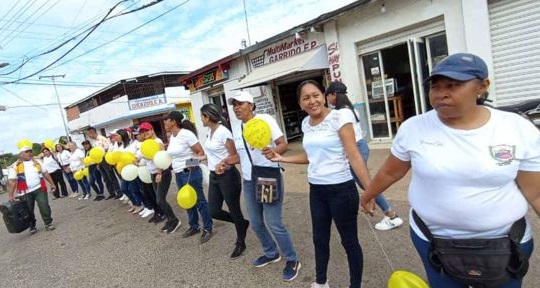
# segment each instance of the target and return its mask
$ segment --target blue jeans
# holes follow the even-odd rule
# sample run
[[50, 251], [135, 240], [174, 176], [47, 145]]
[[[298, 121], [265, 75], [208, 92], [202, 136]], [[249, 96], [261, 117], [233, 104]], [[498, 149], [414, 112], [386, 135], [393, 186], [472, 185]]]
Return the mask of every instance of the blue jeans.
[[[88, 180], [86, 176], [85, 176], [80, 180], [76, 180], [77, 182], [81, 187], [83, 192], [82, 196], [90, 195], [90, 186]], [[76, 189], [75, 191], [77, 191]]]
[[64, 173], [72, 191], [73, 192], [78, 192], [77, 180], [74, 179], [73, 172], [69, 172], [69, 173], [65, 171], [65, 168], [62, 169]]
[[358, 238], [358, 227], [357, 220], [359, 205], [359, 196], [354, 182], [351, 180], [343, 183], [328, 185], [322, 185], [310, 184], [310, 207], [313, 235], [313, 240], [315, 249], [316, 273], [316, 283], [323, 284], [327, 282], [327, 268], [330, 256], [330, 249], [331, 225], [333, 220], [341, 239], [342, 245], [346, 251], [349, 269], [350, 283], [350, 287], [358, 288], [361, 286], [363, 266], [363, 253]]
[[[272, 204], [257, 203], [255, 194], [253, 190], [252, 181], [244, 180], [243, 182], [244, 196], [252, 228], [262, 245], [264, 253], [267, 257], [273, 258], [280, 254], [272, 237], [272, 234], [278, 244], [282, 254], [287, 261], [297, 261], [298, 259], [290, 236], [282, 222], [282, 209], [284, 194], [283, 194], [279, 202]], [[284, 189], [283, 184], [280, 192], [284, 193]]]
[[[357, 142], [357, 146], [367, 167], [367, 163], [369, 155], [369, 148], [367, 144], [364, 139], [362, 139]], [[380, 194], [376, 196], [375, 201], [376, 203], [383, 212], [386, 213], [392, 210], [389, 204], [385, 198], [382, 194]], [[352, 176], [353, 176], [355, 181], [362, 190], [365, 190], [363, 185], [360, 180], [354, 172], [351, 166], [351, 170]]]
[[120, 189], [130, 200], [134, 206], [140, 206], [142, 203], [142, 198], [141, 194], [139, 190], [139, 184], [137, 179], [130, 181], [121, 180]]
[[202, 172], [199, 166], [193, 168], [190, 172], [183, 172], [175, 173], [175, 177], [178, 188], [179, 189], [186, 184], [190, 184], [195, 190], [197, 194], [197, 201], [194, 207], [195, 208], [187, 209], [189, 222], [189, 226], [194, 229], [199, 229], [199, 214], [200, 212], [203, 222], [203, 228], [208, 231], [212, 231], [213, 225], [213, 221], [209, 211], [208, 203], [203, 192], [203, 188], [202, 181], [203, 183]]
[[96, 163], [95, 165], [93, 165], [89, 166], [89, 183], [90, 185], [94, 190], [98, 196], [102, 196], [104, 192], [104, 185], [102, 181], [102, 177], [97, 165]]
[[[425, 241], [418, 236], [411, 228], [410, 231], [410, 236], [413, 243], [422, 261], [431, 287], [444, 288], [467, 288], [467, 285], [462, 284], [452, 279], [447, 276], [437, 272], [432, 266], [428, 258], [429, 248], [429, 242]], [[534, 248], [534, 243], [533, 239], [521, 244], [521, 249], [524, 256], [528, 258], [530, 257]], [[522, 280], [513, 279], [509, 282], [500, 288], [520, 288], [522, 284]]]

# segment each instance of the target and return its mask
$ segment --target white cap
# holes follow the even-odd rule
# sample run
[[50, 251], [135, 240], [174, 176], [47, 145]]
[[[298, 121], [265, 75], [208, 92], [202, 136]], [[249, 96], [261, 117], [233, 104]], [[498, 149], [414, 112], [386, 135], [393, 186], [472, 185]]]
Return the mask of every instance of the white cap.
[[24, 146], [19, 149], [19, 153], [26, 152], [24, 151], [32, 150], [32, 148], [28, 146]]
[[235, 95], [227, 100], [228, 104], [231, 105], [233, 104], [232, 101], [235, 100], [239, 102], [245, 102], [254, 103], [253, 96], [249, 93], [245, 91], [238, 91]]

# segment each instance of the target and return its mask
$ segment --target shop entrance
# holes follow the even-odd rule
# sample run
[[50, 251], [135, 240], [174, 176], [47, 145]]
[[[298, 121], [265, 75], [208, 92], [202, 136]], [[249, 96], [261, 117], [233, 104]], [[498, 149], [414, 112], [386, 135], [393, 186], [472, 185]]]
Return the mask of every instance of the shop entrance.
[[366, 54], [361, 55], [367, 98], [368, 120], [370, 128], [371, 138], [391, 139], [403, 121], [413, 116], [427, 111], [431, 109], [428, 98], [427, 87], [422, 83], [433, 66], [448, 55], [446, 37], [444, 33], [421, 38], [411, 38], [404, 42]]

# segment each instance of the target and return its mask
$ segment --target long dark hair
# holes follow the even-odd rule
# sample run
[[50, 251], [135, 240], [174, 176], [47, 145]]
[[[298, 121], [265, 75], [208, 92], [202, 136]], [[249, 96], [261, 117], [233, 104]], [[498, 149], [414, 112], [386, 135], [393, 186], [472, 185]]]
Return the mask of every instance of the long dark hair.
[[117, 134], [121, 136], [122, 142], [123, 147], [125, 148], [130, 144], [131, 140], [127, 132], [123, 129], [118, 129], [116, 132]]
[[185, 117], [181, 112], [177, 111], [171, 111], [166, 117], [166, 118], [175, 122], [177, 126], [183, 129], [186, 129], [192, 132], [197, 136], [197, 130], [194, 124]]
[[347, 94], [347, 89], [346, 85], [342, 83], [337, 81], [332, 81], [334, 82], [331, 82], [325, 93], [326, 95], [331, 94], [335, 94], [336, 96], [335, 108], [339, 110], [340, 109], [347, 108], [351, 110], [357, 122], [359, 122], [360, 121], [357, 115], [352, 103], [348, 97]]
[[212, 122], [221, 124], [222, 125], [229, 129], [227, 121], [224, 118], [218, 105], [211, 103], [209, 103], [204, 105], [200, 108], [201, 114], [207, 116]]

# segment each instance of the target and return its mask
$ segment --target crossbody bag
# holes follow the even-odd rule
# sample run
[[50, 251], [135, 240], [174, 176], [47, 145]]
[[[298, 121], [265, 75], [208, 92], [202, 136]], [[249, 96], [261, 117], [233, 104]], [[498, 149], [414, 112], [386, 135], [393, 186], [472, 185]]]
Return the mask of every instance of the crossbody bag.
[[447, 275], [457, 281], [475, 288], [490, 288], [499, 287], [504, 284], [513, 279], [522, 279], [527, 272], [528, 268], [528, 258], [523, 255], [520, 248], [520, 242], [525, 232], [526, 222], [524, 217], [515, 222], [512, 226], [507, 236], [498, 238], [488, 239], [446, 239], [434, 237], [431, 233], [422, 219], [421, 219], [414, 210], [412, 212], [413, 218], [417, 226], [428, 239], [430, 243], [428, 258], [431, 264], [436, 271]]

